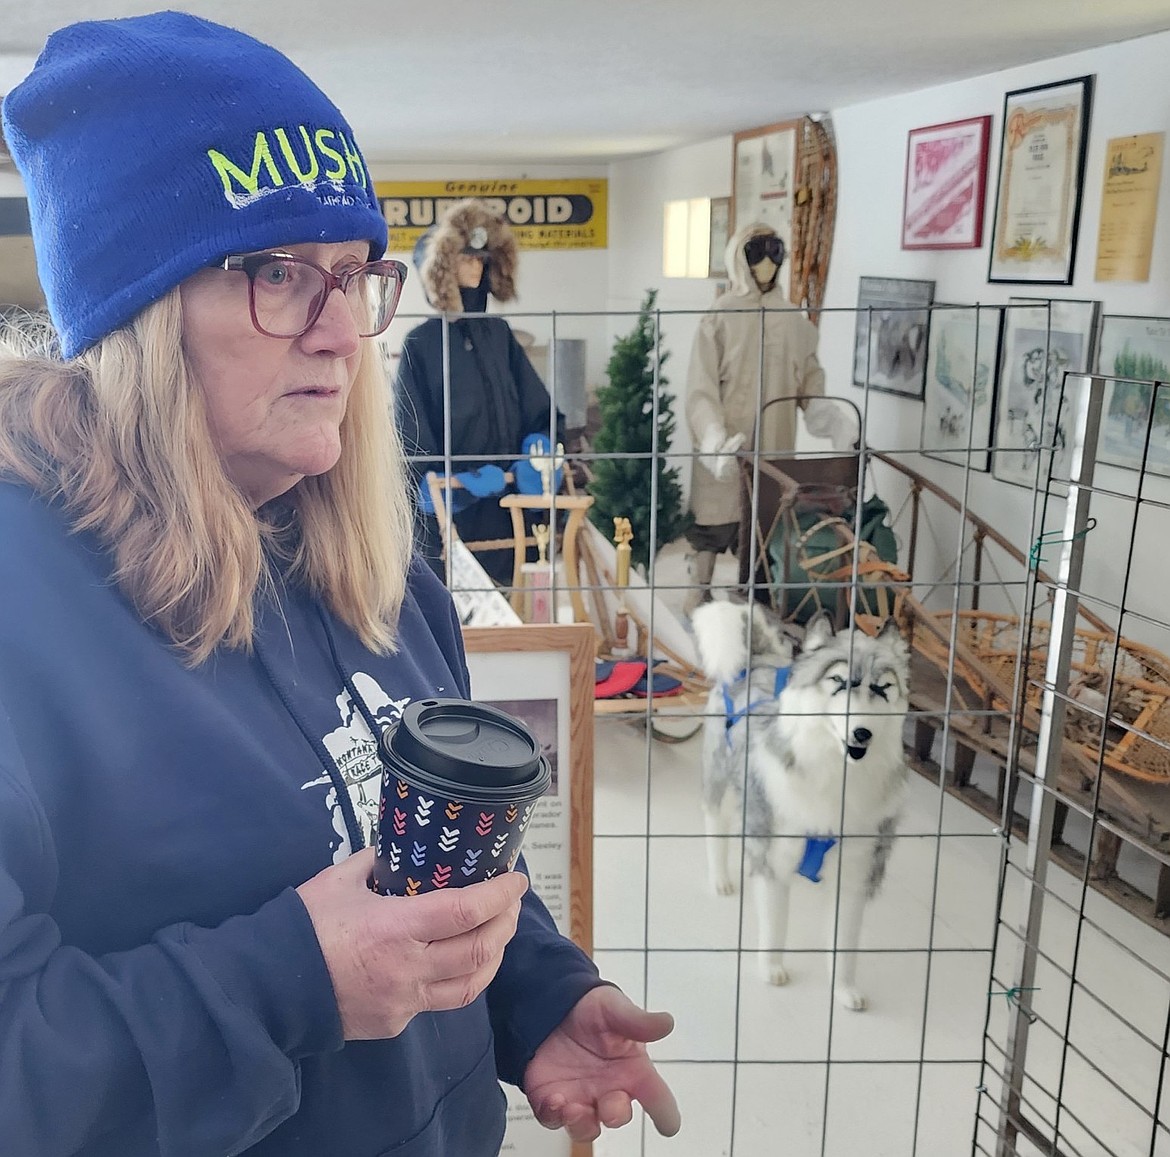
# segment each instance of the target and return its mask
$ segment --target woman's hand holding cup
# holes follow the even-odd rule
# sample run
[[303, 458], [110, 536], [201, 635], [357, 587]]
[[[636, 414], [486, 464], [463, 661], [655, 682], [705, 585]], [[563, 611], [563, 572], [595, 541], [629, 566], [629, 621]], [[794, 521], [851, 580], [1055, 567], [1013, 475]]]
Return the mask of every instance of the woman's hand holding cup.
[[529, 882], [520, 872], [506, 872], [482, 882], [455, 889], [434, 891], [408, 898], [378, 895], [369, 889], [375, 854], [368, 848], [319, 873], [296, 889], [311, 919], [332, 980], [345, 1040], [396, 1037], [419, 1012], [461, 1008], [474, 1001], [493, 979], [516, 928], [521, 900]]

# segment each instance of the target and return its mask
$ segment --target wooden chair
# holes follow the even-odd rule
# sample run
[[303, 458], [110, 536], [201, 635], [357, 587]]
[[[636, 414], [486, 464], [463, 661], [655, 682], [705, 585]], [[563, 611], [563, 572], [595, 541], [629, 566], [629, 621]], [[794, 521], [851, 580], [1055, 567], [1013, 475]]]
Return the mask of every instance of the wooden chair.
[[[509, 538], [469, 541], [462, 544], [473, 553], [492, 550], [513, 549], [514, 557], [510, 602], [518, 614], [522, 614], [524, 589], [522, 568], [529, 548], [537, 545], [534, 537], [529, 534], [524, 515], [526, 511], [548, 511], [551, 525], [560, 511], [568, 512], [567, 522], [557, 532], [558, 551], [564, 562], [565, 585], [568, 590], [576, 623], [589, 621], [580, 588], [580, 532], [587, 511], [594, 501], [591, 495], [577, 495], [571, 474], [564, 471], [566, 493], [550, 495], [507, 493], [498, 498], [499, 505], [510, 512], [514, 534]], [[426, 481], [437, 516], [445, 556], [450, 547], [450, 538], [459, 536], [453, 520], [445, 517], [445, 491], [463, 488], [459, 479], [428, 472]], [[504, 478], [509, 485], [514, 484], [514, 475], [509, 471]]]

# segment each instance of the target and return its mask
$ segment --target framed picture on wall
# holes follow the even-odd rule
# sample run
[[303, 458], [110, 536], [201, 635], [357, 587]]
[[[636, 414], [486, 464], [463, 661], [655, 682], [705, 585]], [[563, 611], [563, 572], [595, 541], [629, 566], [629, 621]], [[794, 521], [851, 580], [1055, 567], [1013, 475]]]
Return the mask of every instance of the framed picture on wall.
[[1001, 307], [934, 304], [931, 311], [921, 444], [923, 454], [958, 465], [972, 464], [970, 468], [986, 472], [990, 467], [990, 452], [1003, 311]]
[[725, 251], [730, 235], [731, 198], [727, 197], [711, 198], [709, 263], [708, 278], [724, 278], [728, 275], [725, 266]]
[[1092, 75], [1059, 82], [1009, 92], [1005, 95], [999, 175], [988, 278], [992, 282], [1032, 282], [1042, 284], [1072, 284], [1079, 222], [1093, 84]]
[[[1154, 383], [1170, 383], [1170, 318], [1106, 315], [1102, 320], [1097, 372], [1115, 380], [1107, 382], [1098, 451], [1099, 461], [1131, 469], [1140, 469], [1147, 430], [1150, 438], [1145, 468], [1160, 475], [1170, 476], [1170, 387], [1156, 387]], [[1150, 422], [1151, 405], [1154, 409], [1152, 426]]]
[[[525, 836], [523, 851], [533, 888], [545, 903], [560, 931], [588, 953], [592, 951], [593, 913], [593, 692], [595, 684], [595, 634], [590, 624], [466, 627], [462, 630], [474, 697], [523, 720], [540, 744], [543, 753], [553, 766], [553, 781], [534, 815]], [[520, 1157], [586, 1157], [593, 1151], [589, 1143], [573, 1144], [566, 1133], [550, 1134], [536, 1120], [522, 1092], [508, 1086], [508, 1123], [503, 1152]]]
[[917, 399], [923, 398], [925, 380], [930, 306], [933, 300], [935, 281], [867, 277], [861, 277], [859, 285], [853, 375], [853, 384]]
[[1050, 469], [1055, 476], [1062, 476], [1067, 464], [1069, 432], [1066, 416], [1075, 409], [1076, 398], [1064, 396], [1066, 375], [1090, 372], [1095, 360], [1101, 302], [1010, 298], [1004, 316], [1001, 365], [997, 392], [995, 450], [993, 456], [993, 475], [1000, 480], [1028, 487], [1045, 482]]
[[915, 129], [908, 134], [902, 233], [902, 249], [946, 249], [977, 248], [982, 245], [988, 150], [991, 116], [984, 116]]
[[794, 190], [798, 121], [787, 121], [736, 133], [733, 138], [733, 175], [731, 232], [755, 222], [773, 226], [787, 241], [791, 236], [792, 207]]

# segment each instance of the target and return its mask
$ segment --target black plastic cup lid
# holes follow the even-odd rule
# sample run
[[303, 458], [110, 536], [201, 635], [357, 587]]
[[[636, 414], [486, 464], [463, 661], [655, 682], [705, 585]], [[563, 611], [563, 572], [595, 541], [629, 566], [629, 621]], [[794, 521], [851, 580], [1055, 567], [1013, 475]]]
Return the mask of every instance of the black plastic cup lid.
[[381, 743], [383, 756], [388, 764], [417, 786], [435, 790], [454, 798], [473, 795], [510, 801], [538, 797], [547, 789], [552, 773], [534, 737], [522, 723], [496, 708], [463, 700], [434, 698], [409, 703], [397, 724], [384, 732]]

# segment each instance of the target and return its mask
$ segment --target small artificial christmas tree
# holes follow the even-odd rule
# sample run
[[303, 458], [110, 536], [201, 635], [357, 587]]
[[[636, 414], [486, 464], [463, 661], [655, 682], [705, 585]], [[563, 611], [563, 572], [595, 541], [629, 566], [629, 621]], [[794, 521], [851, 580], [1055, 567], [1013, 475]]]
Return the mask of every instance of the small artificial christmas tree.
[[[597, 454], [631, 454], [648, 456], [603, 458], [593, 462], [593, 479], [587, 488], [595, 500], [588, 516], [609, 540], [612, 536], [615, 516], [629, 518], [633, 532], [633, 561], [644, 570], [648, 565], [651, 552], [651, 514], [653, 470], [657, 470], [657, 521], [654, 551], [681, 535], [690, 521], [684, 509], [677, 467], [667, 465], [667, 457], [676, 425], [661, 368], [669, 355], [656, 346], [654, 310], [656, 290], [649, 290], [632, 333], [618, 339], [607, 367], [608, 384], [597, 391], [602, 421], [592, 447]], [[659, 369], [658, 380], [657, 439], [654, 430], [655, 361]]]

